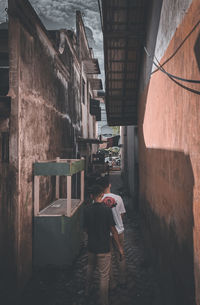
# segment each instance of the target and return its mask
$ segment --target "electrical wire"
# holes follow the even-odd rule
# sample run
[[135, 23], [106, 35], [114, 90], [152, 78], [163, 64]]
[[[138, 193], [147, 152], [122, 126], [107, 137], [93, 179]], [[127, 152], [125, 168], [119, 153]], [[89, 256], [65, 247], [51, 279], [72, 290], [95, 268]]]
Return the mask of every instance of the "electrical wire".
[[186, 86], [175, 80], [173, 76], [170, 75], [172, 74], [169, 74], [166, 70], [165, 71], [163, 67], [159, 67], [153, 60], [153, 63], [157, 68], [159, 70], [167, 75], [171, 80], [184, 89], [193, 93], [200, 95], [200, 91], [190, 88]]
[[[184, 39], [177, 48], [168, 59], [163, 62], [165, 63], [162, 63], [161, 67], [163, 67], [167, 62], [173, 58], [185, 42], [194, 31], [200, 23], [200, 19], [194, 26], [190, 32], [188, 33]], [[156, 69], [156, 70], [152, 72], [152, 74], [156, 73], [159, 69]]]
[[160, 70], [169, 76], [175, 79], [177, 79], [185, 82], [194, 83], [200, 83], [200, 80], [195, 80], [182, 78], [174, 75], [166, 71], [160, 63], [155, 55], [154, 56], [159, 66], [156, 65], [154, 61], [153, 62], [154, 64], [157, 68], [158, 69]]
[[200, 91], [193, 89], [182, 84], [173, 78], [175, 78], [184, 81], [188, 81], [198, 83], [196, 82], [200, 83], [200, 81], [187, 80], [183, 78], [179, 77], [177, 77], [167, 72], [163, 67], [163, 64], [161, 67], [161, 65], [156, 57], [154, 56], [156, 59], [158, 63], [157, 65], [154, 60], [153, 59], [153, 58], [148, 51], [146, 47], [144, 47], [144, 49], [147, 55], [151, 58], [152, 58], [153, 63], [156, 67], [158, 71], [159, 70], [168, 76], [171, 80], [184, 89], [193, 93], [200, 95]]
[[[154, 56], [155, 58], [158, 64], [158, 66], [154, 61], [153, 59], [153, 63], [156, 67], [158, 71], [159, 70], [163, 72], [169, 76], [176, 79], [186, 82], [192, 83], [196, 83], [199, 84], [200, 82], [200, 80], [196, 80], [181, 78], [183, 77], [176, 76], [166, 71], [163, 67], [158, 60], [154, 54]], [[147, 55], [152, 58], [152, 57], [147, 50], [147, 49], [145, 46], [144, 49]], [[153, 74], [153, 72], [150, 73]]]

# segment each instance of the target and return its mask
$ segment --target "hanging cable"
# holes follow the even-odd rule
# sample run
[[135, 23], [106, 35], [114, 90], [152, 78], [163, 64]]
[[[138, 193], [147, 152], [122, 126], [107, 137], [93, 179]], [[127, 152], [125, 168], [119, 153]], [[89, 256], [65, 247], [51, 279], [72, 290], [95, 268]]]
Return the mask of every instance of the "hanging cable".
[[157, 67], [157, 69], [164, 73], [174, 82], [181, 87], [193, 93], [200, 95], [200, 91], [190, 88], [186, 86], [175, 80], [173, 76], [166, 71], [165, 71], [163, 67], [159, 67], [153, 60], [153, 64]]
[[[154, 60], [153, 59], [153, 58], [148, 51], [146, 47], [144, 47], [144, 49], [147, 55], [151, 58], [152, 58], [153, 63], [156, 67], [158, 71], [159, 70], [168, 76], [171, 80], [184, 89], [193, 93], [200, 95], [200, 91], [190, 88], [182, 84], [174, 79], [175, 78], [179, 78], [177, 79], [182, 80], [186, 81], [187, 80], [179, 77], [177, 77], [167, 72], [163, 67], [164, 66], [161, 66], [157, 58], [154, 56], [156, 59], [158, 63], [157, 65]], [[200, 81], [196, 81], [190, 80], [189, 81], [197, 83], [197, 82], [200, 83]]]
[[[159, 66], [157, 66], [157, 70], [158, 69], [165, 73], [169, 76], [175, 79], [177, 79], [185, 82], [194, 83], [200, 83], [200, 80], [195, 80], [182, 78], [169, 73], [169, 72], [166, 71], [163, 67], [158, 60], [156, 56], [154, 56]], [[153, 60], [154, 65], [156, 66], [155, 62]]]
[[[153, 63], [156, 67], [158, 71], [159, 70], [163, 72], [169, 76], [176, 79], [186, 82], [192, 83], [196, 83], [199, 84], [200, 82], [200, 80], [196, 80], [181, 78], [183, 77], [176, 76], [166, 71], [163, 67], [158, 60], [154, 54], [154, 56], [156, 60], [158, 63], [158, 65], [155, 63], [152, 57], [147, 50], [147, 49], [145, 46], [144, 49], [147, 55], [152, 58], [153, 62]], [[153, 72], [150, 73], [153, 74]]]
[[[164, 61], [164, 63], [160, 66], [162, 67], [176, 55], [176, 54], [185, 42], [194, 31], [200, 23], [200, 19], [194, 26], [192, 29], [187, 35], [177, 48], [168, 59]], [[159, 70], [157, 68], [156, 70], [151, 73], [153, 74]]]

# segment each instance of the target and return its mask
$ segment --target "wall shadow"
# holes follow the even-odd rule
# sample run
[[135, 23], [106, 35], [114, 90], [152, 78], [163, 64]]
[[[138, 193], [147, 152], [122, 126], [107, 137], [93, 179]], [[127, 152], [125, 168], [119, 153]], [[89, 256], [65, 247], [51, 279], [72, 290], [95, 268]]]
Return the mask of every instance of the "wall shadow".
[[148, 86], [140, 104], [139, 125], [139, 206], [141, 217], [141, 226], [145, 242], [147, 259], [152, 263], [157, 273], [162, 299], [162, 305], [191, 305], [195, 304], [194, 272], [193, 227], [194, 222], [193, 209], [193, 195], [194, 179], [192, 166], [190, 156], [181, 151], [147, 148], [144, 141], [143, 128], [143, 122], [146, 105], [146, 99], [148, 91]]
[[16, 173], [15, 169], [8, 164], [1, 164], [0, 169], [0, 294], [1, 300], [3, 304], [13, 304], [13, 302], [17, 293], [16, 288], [17, 290], [16, 283], [17, 279], [16, 266], [16, 259], [15, 255], [16, 247], [15, 240], [17, 232], [14, 227], [16, 211], [13, 198], [17, 192], [16, 185]]
[[151, 149], [145, 149], [145, 156], [147, 164], [140, 167], [140, 210], [142, 222], [142, 227], [146, 244], [152, 261], [159, 275], [163, 300], [163, 304], [172, 304], [180, 305], [194, 304], [194, 283], [193, 240], [193, 188], [194, 182], [190, 158], [179, 152]]

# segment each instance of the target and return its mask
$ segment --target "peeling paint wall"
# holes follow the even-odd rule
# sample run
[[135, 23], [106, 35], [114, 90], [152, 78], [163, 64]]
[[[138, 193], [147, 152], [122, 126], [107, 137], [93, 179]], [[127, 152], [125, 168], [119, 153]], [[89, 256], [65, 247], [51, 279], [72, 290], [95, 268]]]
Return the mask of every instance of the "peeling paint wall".
[[[51, 160], [57, 157], [66, 158], [76, 158], [79, 152], [79, 157], [85, 154], [88, 160], [93, 150], [88, 143], [84, 146], [83, 151], [78, 151], [78, 137], [95, 137], [96, 118], [89, 113], [90, 95], [94, 97], [94, 92], [89, 87], [88, 76], [85, 72], [85, 105], [82, 99], [82, 80], [84, 72], [82, 68], [82, 56], [90, 58], [92, 53], [88, 46], [81, 14], [77, 15], [80, 24], [77, 23], [77, 36], [72, 30], [50, 31], [46, 30], [28, 1], [24, 0], [8, 0], [9, 10], [8, 47], [9, 57], [9, 90], [8, 94], [11, 99], [11, 114], [4, 120], [0, 119], [0, 132], [9, 132], [9, 162], [0, 164], [0, 258], [0, 277], [13, 294], [8, 293], [11, 297], [15, 295], [13, 291], [20, 291], [30, 278], [32, 271], [32, 249], [33, 205], [33, 163], [39, 160]], [[55, 177], [40, 177], [40, 210], [51, 203], [55, 198]]]
[[[14, 280], [9, 282], [10, 288], [21, 289], [30, 277], [32, 270], [32, 229], [33, 207], [33, 163], [38, 160], [51, 160], [57, 157], [66, 158], [76, 157], [76, 138], [81, 135], [81, 103], [80, 68], [66, 40], [66, 46], [62, 56], [56, 48], [56, 41], [51, 40], [49, 35], [32, 12], [29, 6], [18, 7], [19, 3], [11, 0], [9, 4], [9, 42], [10, 72], [9, 94], [11, 98], [11, 111], [8, 128], [9, 134], [9, 164], [0, 167], [0, 181], [5, 177], [4, 181], [1, 185], [1, 203], [0, 207], [1, 227], [4, 231], [4, 236], [0, 236], [0, 244], [3, 249], [0, 256], [1, 264], [5, 269], [3, 276], [7, 275]], [[40, 189], [40, 210], [48, 205], [55, 197], [55, 178], [41, 178]], [[24, 13], [23, 17], [17, 18], [21, 8]]]
[[[39, 28], [37, 32], [39, 38], [34, 38], [20, 25], [20, 36], [19, 73], [20, 77], [19, 82], [19, 97], [18, 101], [19, 113], [18, 129], [19, 127], [19, 191], [20, 195], [19, 206], [20, 204], [19, 219], [20, 227], [18, 236], [19, 242], [19, 260], [18, 264], [19, 272], [19, 282], [25, 282], [30, 273], [32, 266], [32, 261], [31, 257], [32, 249], [32, 191], [33, 187], [32, 180], [32, 165], [37, 160], [49, 160], [54, 159], [58, 156], [67, 157], [70, 155], [63, 152], [65, 142], [67, 147], [72, 147], [73, 139], [73, 130], [72, 123], [75, 123], [73, 108], [70, 104], [68, 89], [68, 80], [60, 68], [56, 66], [57, 57], [54, 50], [52, 50], [47, 41], [43, 39]], [[52, 186], [51, 182], [52, 178], [41, 179], [40, 209], [42, 209], [55, 199], [55, 190]], [[24, 274], [27, 273], [27, 278]]]
[[[59, 156], [68, 157], [61, 152], [64, 148], [63, 143], [66, 143], [67, 147], [71, 147], [72, 139], [72, 123], [69, 119], [73, 120], [72, 108], [70, 105], [68, 95], [68, 81], [59, 70], [56, 66], [55, 52], [52, 51], [45, 40], [39, 40], [43, 36], [38, 32], [38, 38], [31, 37], [24, 27], [19, 25], [19, 41], [14, 36], [11, 42], [12, 46], [16, 46], [19, 42], [19, 52], [18, 57], [19, 65], [18, 74], [19, 72], [18, 88], [18, 121], [16, 122], [18, 131], [18, 167], [17, 167], [19, 186], [18, 209], [18, 264], [18, 283], [22, 286], [30, 275], [32, 267], [32, 234], [33, 188], [32, 165], [37, 160], [50, 160]], [[55, 193], [51, 186], [51, 178], [42, 179], [41, 187], [40, 208], [42, 209], [54, 199]], [[15, 151], [11, 149], [11, 155]], [[67, 137], [64, 142], [63, 137]], [[11, 132], [11, 141], [13, 136]]]

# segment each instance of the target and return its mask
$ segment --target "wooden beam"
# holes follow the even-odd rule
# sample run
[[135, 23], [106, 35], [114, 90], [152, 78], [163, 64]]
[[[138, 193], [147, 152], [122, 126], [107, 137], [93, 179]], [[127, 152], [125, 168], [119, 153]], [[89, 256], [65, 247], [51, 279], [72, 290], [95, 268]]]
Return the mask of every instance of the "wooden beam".
[[137, 113], [135, 112], [125, 112], [122, 118], [121, 116], [121, 112], [114, 112], [116, 113], [111, 113], [109, 116], [109, 118], [114, 119], [119, 118], [121, 120], [126, 119], [135, 118], [137, 117]]
[[[108, 49], [108, 51], [113, 50], [125, 50], [126, 47], [124, 46], [109, 46]], [[137, 51], [133, 49], [135, 48], [132, 46], [131, 46], [129, 48], [128, 46], [128, 51], [134, 51], [132, 52]], [[137, 46], [134, 47], [137, 49]]]
[[[124, 107], [127, 111], [129, 108], [130, 112], [135, 111], [132, 109], [137, 109], [137, 105], [135, 104], [131, 104], [133, 105], [129, 104], [128, 105], [126, 104], [125, 103]], [[116, 104], [112, 106], [114, 107], [112, 108], [115, 109], [118, 114], [118, 108], [119, 110], [122, 106], [122, 104], [119, 105]], [[116, 112], [114, 110], [112, 112], [110, 111], [111, 114]]]
[[129, 9], [133, 10], [131, 9], [137, 10], [141, 10], [141, 9], [143, 10], [145, 8], [144, 5], [137, 6], [133, 5], [131, 5], [128, 9], [128, 6], [127, 5], [121, 6], [120, 5], [118, 6], [108, 5], [107, 8], [107, 10], [112, 10], [110, 11], [115, 10], [125, 10]]
[[[107, 24], [115, 26], [115, 25], [119, 26], [117, 25], [127, 25], [127, 21], [120, 22], [116, 21], [108, 21]], [[134, 26], [132, 25], [136, 26], [140, 25], [138, 26], [142, 25], [141, 26], [145, 25], [141, 22], [130, 22], [129, 25]]]
[[[130, 59], [126, 60], [119, 60], [121, 59], [117, 60], [112, 59], [108, 62], [115, 63], [128, 63], [126, 64], [131, 63], [136, 63], [136, 60], [128, 60]], [[111, 57], [110, 54], [109, 57]]]
[[34, 214], [36, 217], [39, 213], [39, 176], [34, 176]]
[[70, 217], [71, 215], [71, 204], [72, 200], [71, 195], [71, 176], [67, 176], [67, 209], [66, 213], [67, 211], [67, 216]]
[[131, 95], [129, 96], [128, 96], [124, 95], [126, 96], [122, 95], [120, 96], [118, 95], [114, 96], [108, 96], [106, 97], [110, 100], [121, 100], [125, 101], [123, 100], [135, 101], [136, 102], [135, 98], [136, 96]]
[[81, 171], [81, 201], [84, 201], [84, 171], [85, 170]]
[[138, 31], [134, 33], [130, 30], [131, 31], [122, 31], [114, 30], [112, 31], [104, 31], [104, 34], [105, 38], [117, 38], [117, 39], [126, 37], [130, 38], [139, 39], [143, 38], [145, 34], [144, 31]]
[[70, 174], [72, 177], [72, 175], [77, 173], [83, 170], [84, 170], [85, 164], [84, 160], [80, 159], [82, 160], [76, 160], [76, 162], [72, 162], [70, 165]]
[[[60, 177], [58, 176], [56, 176], [56, 199], [59, 199], [60, 195]], [[57, 164], [59, 161], [60, 163], [60, 159], [58, 156], [56, 159]]]
[[39, 163], [35, 163], [34, 166], [34, 175], [39, 176], [65, 176], [70, 175], [70, 164], [66, 162], [66, 163], [47, 162], [41, 162]]
[[[123, 81], [123, 78], [117, 78], [119, 79], [115, 78], [117, 79], [110, 78], [109, 80], [110, 82], [114, 82]], [[128, 78], [127, 77], [127, 81], [133, 81], [131, 82], [138, 81], [136, 79]]]

